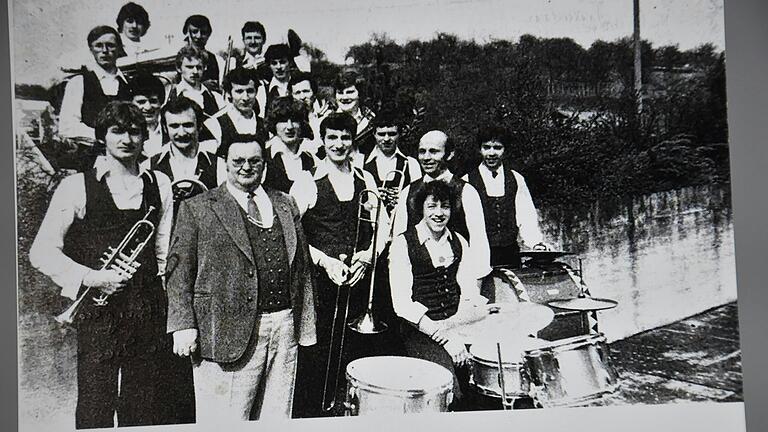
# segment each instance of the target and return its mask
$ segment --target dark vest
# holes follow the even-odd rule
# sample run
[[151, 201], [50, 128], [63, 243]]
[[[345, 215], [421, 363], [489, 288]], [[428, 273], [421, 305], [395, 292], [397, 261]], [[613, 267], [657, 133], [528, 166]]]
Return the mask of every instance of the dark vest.
[[81, 108], [81, 118], [83, 123], [90, 127], [94, 128], [98, 115], [109, 102], [118, 100], [125, 101], [130, 100], [130, 92], [127, 84], [122, 78], [118, 78], [119, 84], [117, 96], [109, 96], [105, 95], [98, 78], [94, 72], [84, 68], [82, 72], [84, 90], [83, 97], [83, 102]]
[[[471, 242], [468, 231], [465, 211], [463, 207], [462, 199], [463, 189], [466, 183], [458, 177], [454, 175], [448, 183], [453, 190], [456, 198], [456, 207], [451, 215], [448, 227], [452, 232], [459, 233]], [[417, 191], [425, 185], [423, 178], [415, 181], [410, 185], [407, 197], [407, 227], [412, 227], [421, 221], [416, 216], [414, 201]]]
[[[340, 254], [346, 254], [349, 259], [354, 249], [355, 235], [355, 229], [358, 212], [358, 196], [366, 187], [360, 169], [353, 168], [355, 173], [354, 186], [355, 193], [349, 202], [340, 202], [327, 175], [315, 181], [317, 189], [317, 199], [314, 207], [308, 210], [302, 220], [304, 230], [308, 243], [332, 258], [338, 259]], [[369, 224], [362, 222], [358, 250], [366, 249], [370, 244], [372, 231]], [[363, 211], [363, 216], [369, 216], [368, 211]]]
[[488, 239], [491, 247], [517, 245], [518, 227], [516, 216], [515, 198], [517, 193], [518, 185], [511, 169], [504, 168], [505, 179], [504, 186], [504, 195], [500, 197], [488, 197], [485, 184], [479, 172], [479, 168], [475, 168], [468, 175], [468, 180], [478, 191], [482, 203]]
[[216, 57], [216, 55], [211, 52], [206, 50], [205, 52], [207, 55], [205, 58], [205, 69], [202, 76], [202, 81], [214, 80], [217, 84], [219, 81], [219, 66]]
[[[400, 178], [396, 176], [393, 181], [387, 182], [387, 184], [383, 185], [384, 181], [380, 179], [375, 158], [374, 158], [364, 164], [364, 169], [372, 174], [378, 188], [383, 186], [390, 187], [397, 187], [400, 183]], [[409, 165], [406, 157], [398, 153], [396, 155], [396, 164], [395, 169], [404, 172], [403, 187], [409, 185], [411, 181], [411, 177], [409, 169]], [[386, 176], [389, 173], [382, 173]]]
[[[212, 96], [209, 88], [208, 91], [203, 91], [203, 99], [204, 105], [200, 107], [204, 114], [205, 114], [205, 118], [198, 119], [198, 127], [200, 127], [202, 123], [205, 119], [209, 118], [215, 114], [222, 108], [218, 106], [213, 94]], [[173, 87], [169, 93], [168, 97], [168, 101], [176, 99], [179, 97], [176, 87]]]
[[[195, 173], [197, 180], [201, 181], [208, 189], [212, 189], [218, 186], [217, 171], [218, 159], [215, 155], [201, 151], [198, 155]], [[170, 164], [170, 156], [163, 153], [154, 155], [150, 159], [151, 169], [159, 171], [167, 175], [171, 181], [178, 180], [174, 178]]]
[[283, 234], [283, 229], [279, 218], [276, 214], [273, 219], [273, 226], [267, 229], [258, 226], [248, 220], [247, 213], [241, 208], [241, 213], [243, 217], [255, 260], [257, 277], [249, 288], [252, 296], [256, 296], [257, 300], [255, 306], [258, 311], [267, 313], [281, 310], [291, 307], [290, 278], [290, 264]]
[[[79, 355], [95, 356], [94, 361], [107, 360], [116, 356], [154, 356], [162, 348], [165, 338], [165, 323], [167, 300], [158, 275], [157, 260], [155, 254], [155, 239], [154, 234], [137, 259], [141, 265], [122, 290], [110, 296], [106, 306], [95, 306], [89, 295], [84, 302], [81, 311], [77, 316]], [[74, 220], [64, 239], [63, 252], [79, 264], [95, 269], [102, 268], [101, 258], [109, 248], [118, 246], [137, 221], [144, 217], [150, 206], [156, 207], [147, 219], [157, 227], [162, 206], [156, 178], [152, 173], [142, 174], [144, 184], [141, 208], [134, 210], [120, 210], [116, 206], [104, 179], [97, 181], [94, 168], [85, 172], [86, 209], [84, 218]]]
[[[279, 190], [285, 193], [289, 193], [294, 182], [288, 178], [283, 158], [283, 153], [273, 156], [271, 151], [268, 151], [267, 163], [267, 172], [264, 185]], [[316, 165], [313, 157], [309, 153], [301, 151], [299, 155], [302, 166], [302, 170], [314, 175], [316, 169]]]
[[451, 317], [457, 312], [461, 295], [461, 290], [456, 277], [463, 253], [462, 247], [456, 235], [452, 235], [449, 242], [454, 254], [454, 261], [445, 267], [434, 267], [429, 252], [425, 245], [419, 242], [418, 236], [415, 227], [411, 227], [404, 233], [408, 248], [408, 253], [413, 273], [412, 300], [425, 305], [428, 309], [426, 315], [433, 320], [441, 320]]

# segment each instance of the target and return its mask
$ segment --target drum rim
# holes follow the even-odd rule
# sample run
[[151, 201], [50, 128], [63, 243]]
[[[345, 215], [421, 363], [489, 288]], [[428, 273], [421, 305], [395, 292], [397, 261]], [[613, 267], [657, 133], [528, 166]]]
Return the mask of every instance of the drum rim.
[[581, 335], [553, 341], [546, 346], [536, 348], [524, 351], [524, 356], [526, 357], [547, 352], [557, 352], [570, 351], [585, 346], [590, 346], [603, 345], [607, 343], [607, 339], [603, 333], [597, 333], [599, 334]]
[[[345, 373], [348, 384], [352, 385], [358, 383], [363, 385], [355, 385], [358, 389], [377, 390], [380, 394], [409, 395], [407, 396], [419, 397], [427, 395], [440, 395], [447, 390], [450, 391], [453, 386], [453, 378], [451, 373], [448, 369], [441, 365], [431, 361], [415, 357], [399, 356], [374, 356], [370, 357], [365, 357], [351, 361], [347, 366]], [[421, 389], [399, 389], [390, 387], [386, 387], [364, 381], [351, 375], [349, 369], [355, 362], [366, 361], [373, 361], [368, 359], [399, 359], [397, 360], [407, 359], [407, 361], [416, 361], [416, 363], [426, 364], [430, 367], [437, 367], [441, 372], [445, 372], [447, 379], [445, 383]]]

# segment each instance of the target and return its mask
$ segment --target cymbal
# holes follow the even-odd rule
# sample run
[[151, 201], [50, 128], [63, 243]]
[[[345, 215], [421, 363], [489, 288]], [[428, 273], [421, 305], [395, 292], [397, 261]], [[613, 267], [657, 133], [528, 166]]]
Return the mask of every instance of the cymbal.
[[485, 317], [477, 321], [460, 326], [452, 330], [453, 335], [469, 343], [484, 341], [489, 342], [497, 342], [521, 339], [544, 328], [551, 323], [554, 318], [554, 313], [551, 308], [538, 304], [525, 302], [518, 303], [490, 304], [486, 306], [488, 313]]
[[563, 251], [537, 250], [530, 250], [526, 251], [522, 251], [518, 254], [522, 257], [527, 257], [539, 261], [548, 261], [553, 260], [560, 257], [568, 255], [573, 255], [573, 252]]
[[579, 297], [568, 299], [551, 301], [547, 303], [550, 306], [562, 309], [578, 311], [591, 311], [612, 309], [618, 305], [617, 301], [611, 299], [588, 297]]

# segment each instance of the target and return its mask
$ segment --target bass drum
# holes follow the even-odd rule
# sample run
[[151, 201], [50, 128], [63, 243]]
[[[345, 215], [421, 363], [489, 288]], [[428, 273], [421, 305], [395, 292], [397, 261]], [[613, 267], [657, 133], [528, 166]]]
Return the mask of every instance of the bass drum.
[[470, 364], [470, 385], [480, 394], [494, 398], [501, 398], [504, 392], [507, 399], [514, 399], [529, 396], [531, 391], [530, 378], [525, 366], [524, 352], [542, 346], [546, 345], [546, 341], [533, 338], [521, 338], [518, 342], [504, 342], [500, 344], [502, 360], [502, 367], [505, 392], [502, 391], [499, 373], [498, 350], [497, 344], [486, 342], [473, 344], [469, 350], [471, 355]]
[[453, 396], [452, 392], [453, 380], [450, 370], [430, 361], [415, 358], [391, 356], [379, 356], [358, 359], [349, 363], [346, 370], [347, 384], [347, 396], [346, 407], [347, 415], [397, 415], [410, 413], [447, 412]]
[[552, 342], [545, 346], [525, 351], [525, 361], [535, 392], [535, 398], [544, 407], [551, 407], [579, 405], [601, 397], [616, 390], [619, 384], [618, 377], [610, 362], [605, 336], [600, 334], [573, 337]]

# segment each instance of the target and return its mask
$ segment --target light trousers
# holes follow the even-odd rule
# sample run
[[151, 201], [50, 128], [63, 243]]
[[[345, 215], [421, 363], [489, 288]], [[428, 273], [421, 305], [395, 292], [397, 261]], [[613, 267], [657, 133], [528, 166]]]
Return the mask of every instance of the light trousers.
[[278, 312], [262, 314], [258, 319], [248, 347], [242, 357], [233, 363], [219, 363], [203, 360], [193, 368], [197, 419], [197, 424], [214, 424], [236, 420], [267, 419], [287, 419], [291, 417], [298, 347], [294, 330], [293, 314], [291, 308]]

